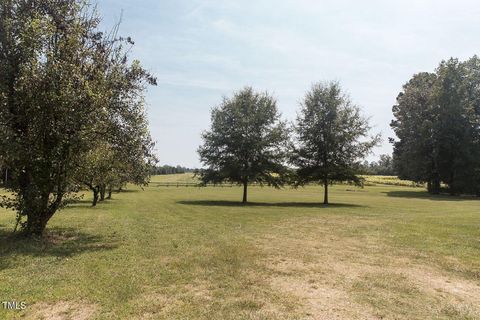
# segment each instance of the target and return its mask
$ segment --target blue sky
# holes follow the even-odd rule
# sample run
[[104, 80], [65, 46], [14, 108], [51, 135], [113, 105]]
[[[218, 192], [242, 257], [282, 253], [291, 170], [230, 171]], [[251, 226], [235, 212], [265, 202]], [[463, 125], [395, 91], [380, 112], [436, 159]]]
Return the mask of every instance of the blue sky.
[[426, 0], [408, 1], [365, 1], [261, 0], [216, 1], [208, 0], [148, 0], [144, 1], [124, 0], [99, 0], [99, 10], [104, 19], [103, 28], [110, 28], [123, 11], [123, 20], [120, 30], [121, 35], [132, 37], [136, 43], [131, 56], [140, 60], [145, 67], [158, 77], [158, 86], [148, 89], [147, 97], [149, 119], [152, 134], [157, 143], [156, 149], [162, 164], [179, 164], [192, 167], [200, 167], [196, 150], [201, 142], [200, 133], [209, 127], [211, 108], [221, 102], [221, 98], [247, 85], [262, 91], [267, 90], [278, 99], [278, 106], [285, 119], [293, 120], [300, 101], [313, 82], [327, 80], [338, 80], [349, 93], [353, 101], [363, 108], [364, 114], [370, 117], [375, 132], [382, 132], [383, 145], [375, 150], [376, 154], [392, 152], [387, 138], [393, 136], [389, 126], [392, 116], [391, 109], [402, 86], [413, 74], [422, 71], [433, 71], [440, 61], [452, 56], [464, 59], [480, 52], [480, 4], [474, 0], [440, 1]]

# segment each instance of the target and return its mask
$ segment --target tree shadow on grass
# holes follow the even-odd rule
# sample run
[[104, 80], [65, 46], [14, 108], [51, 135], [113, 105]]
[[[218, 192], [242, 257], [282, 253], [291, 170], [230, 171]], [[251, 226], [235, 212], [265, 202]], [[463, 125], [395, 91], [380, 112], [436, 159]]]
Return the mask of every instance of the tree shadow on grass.
[[249, 202], [245, 204], [237, 201], [205, 200], [187, 200], [185, 201], [179, 201], [176, 203], [184, 205], [207, 206], [234, 207], [265, 207], [306, 208], [346, 208], [365, 207], [360, 205], [340, 203], [334, 203], [326, 205], [322, 203], [312, 202], [282, 202], [276, 203], [254, 202]]
[[92, 205], [92, 200], [90, 199], [78, 199], [80, 200], [75, 200], [70, 202], [66, 207], [62, 208], [62, 210], [66, 210], [76, 208], [74, 209], [83, 208], [92, 208], [91, 203]]
[[77, 200], [73, 201], [66, 206], [66, 207], [62, 208], [62, 211], [65, 210], [77, 209], [88, 210], [99, 208], [102, 208], [102, 204], [112, 202], [118, 200], [118, 199], [111, 197], [113, 198], [103, 200], [103, 201], [98, 200], [97, 206], [93, 207], [92, 204], [92, 199], [85, 199]]
[[66, 258], [86, 252], [91, 252], [107, 250], [111, 250], [118, 247], [115, 240], [101, 235], [84, 233], [72, 228], [48, 228], [43, 238], [34, 239], [26, 238], [18, 233], [14, 233], [5, 226], [0, 226], [0, 270], [8, 268], [13, 259], [24, 256], [35, 257], [51, 257]]
[[143, 190], [141, 189], [123, 189], [119, 191], [116, 191], [112, 194], [116, 195], [114, 194], [130, 193], [137, 193]]
[[425, 191], [388, 191], [383, 193], [390, 197], [407, 198], [423, 199], [435, 201], [463, 201], [480, 200], [480, 197], [472, 196], [453, 196], [445, 194], [434, 195], [429, 193]]

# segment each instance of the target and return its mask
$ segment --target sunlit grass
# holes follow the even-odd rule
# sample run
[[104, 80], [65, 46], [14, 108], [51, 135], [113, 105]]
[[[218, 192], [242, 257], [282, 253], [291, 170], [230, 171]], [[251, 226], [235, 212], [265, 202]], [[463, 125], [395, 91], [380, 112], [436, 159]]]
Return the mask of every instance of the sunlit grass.
[[[0, 300], [26, 301], [29, 306], [25, 312], [0, 310], [0, 319], [26, 316], [32, 319], [64, 313], [71, 318], [80, 318], [79, 311], [94, 319], [289, 319], [342, 318], [474, 319], [479, 314], [480, 288], [480, 201], [446, 196], [430, 197], [423, 189], [398, 186], [368, 186], [362, 189], [344, 185], [333, 186], [331, 196], [332, 206], [322, 206], [322, 188], [313, 186], [296, 190], [253, 187], [250, 192], [251, 205], [241, 206], [241, 188], [176, 188], [158, 187], [154, 184], [143, 189], [132, 187], [91, 209], [88, 199], [60, 212], [51, 221], [45, 241], [32, 241], [10, 239], [15, 213], [6, 211], [0, 215]], [[191, 181], [191, 174], [155, 177], [153, 181]]]

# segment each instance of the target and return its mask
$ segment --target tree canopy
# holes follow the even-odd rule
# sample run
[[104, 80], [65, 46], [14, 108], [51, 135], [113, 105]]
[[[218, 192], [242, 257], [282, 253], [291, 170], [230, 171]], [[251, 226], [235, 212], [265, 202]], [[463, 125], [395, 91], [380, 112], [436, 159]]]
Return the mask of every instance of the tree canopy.
[[[24, 231], [27, 235], [41, 235], [47, 223], [57, 210], [66, 204], [72, 191], [76, 191], [78, 172], [84, 165], [88, 155], [97, 147], [99, 141], [105, 141], [115, 150], [133, 150], [142, 163], [150, 155], [151, 143], [145, 123], [141, 95], [146, 84], [155, 84], [155, 79], [135, 61], [129, 65], [124, 46], [132, 45], [131, 39], [118, 37], [115, 32], [109, 35], [97, 30], [100, 20], [93, 7], [81, 0], [46, 1], [28, 1], [12, 0], [0, 2], [0, 108], [0, 130], [3, 139], [0, 143], [0, 153], [5, 166], [14, 171], [8, 187], [14, 196], [3, 196], [2, 206], [16, 210]], [[133, 143], [137, 146], [133, 149], [126, 146]]]
[[222, 103], [217, 107], [213, 108], [211, 116], [211, 128], [202, 134], [203, 144], [198, 150], [202, 163], [207, 167], [199, 172], [202, 183], [220, 183], [226, 181], [243, 185], [243, 203], [247, 202], [247, 188], [249, 183], [266, 184], [275, 187], [283, 186], [287, 170], [285, 166], [286, 152], [288, 137], [288, 130], [285, 122], [281, 121], [275, 99], [267, 93], [257, 93], [249, 86], [235, 93], [232, 98], [224, 98]]
[[335, 181], [349, 181], [361, 186], [362, 180], [357, 175], [360, 162], [379, 141], [379, 136], [368, 137], [370, 127], [367, 119], [362, 116], [359, 108], [352, 103], [350, 99], [342, 90], [338, 82], [321, 82], [313, 85], [310, 91], [305, 95], [294, 127], [295, 133], [295, 139], [291, 154], [290, 161], [296, 169], [296, 178], [295, 185], [302, 185], [312, 182], [324, 184], [324, 204], [328, 204], [328, 185]]
[[392, 139], [394, 147], [394, 163], [401, 178], [427, 183], [429, 192], [439, 193], [443, 182], [448, 188], [450, 193], [475, 193], [480, 194], [480, 110], [479, 106], [480, 70], [480, 60], [475, 56], [464, 62], [453, 59], [442, 61], [434, 73], [420, 73], [415, 75], [403, 88], [397, 99], [397, 104], [393, 107], [394, 119], [390, 124], [398, 139]]
[[373, 161], [369, 162], [368, 161], [364, 161], [361, 166], [360, 171], [365, 174], [372, 175], [395, 176], [396, 172], [395, 170], [392, 156], [387, 154], [380, 154], [377, 161]]

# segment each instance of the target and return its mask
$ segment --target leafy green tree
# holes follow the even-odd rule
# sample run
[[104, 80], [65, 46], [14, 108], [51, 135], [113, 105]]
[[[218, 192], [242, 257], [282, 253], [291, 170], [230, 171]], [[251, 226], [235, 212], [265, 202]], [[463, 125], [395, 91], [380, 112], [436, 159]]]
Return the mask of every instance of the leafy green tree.
[[464, 116], [467, 122], [468, 128], [466, 138], [463, 140], [464, 144], [464, 152], [467, 150], [463, 161], [459, 163], [458, 178], [460, 187], [463, 191], [480, 196], [480, 60], [478, 56], [474, 56], [462, 64], [464, 71], [464, 76], [463, 80], [465, 88], [465, 109]]
[[393, 108], [395, 119], [391, 125], [398, 139], [392, 141], [394, 145], [394, 162], [400, 177], [418, 182], [427, 182], [429, 192], [439, 194], [441, 184], [447, 184], [450, 194], [465, 193], [480, 193], [480, 120], [479, 113], [480, 63], [478, 58], [476, 56], [462, 63], [454, 58], [441, 62], [435, 73], [422, 73], [415, 75], [404, 87], [397, 99], [397, 104]]
[[[98, 201], [103, 201], [108, 191], [107, 198], [111, 198], [113, 189], [119, 189], [128, 182], [140, 185], [147, 185], [150, 175], [150, 167], [157, 162], [153, 150], [154, 144], [150, 136], [143, 98], [144, 83], [155, 84], [155, 79], [143, 70], [136, 60], [130, 66], [128, 62], [127, 51], [123, 49], [123, 42], [115, 42], [110, 48], [110, 58], [106, 71], [106, 80], [104, 84], [104, 91], [107, 97], [107, 110], [115, 111], [106, 113], [102, 122], [102, 127], [97, 131], [103, 133], [96, 141], [97, 145], [91, 149], [84, 159], [84, 164], [78, 168], [77, 180], [87, 186], [93, 193], [92, 206], [96, 205]], [[133, 43], [128, 38], [128, 43]]]
[[7, 167], [13, 171], [9, 185], [12, 196], [3, 197], [2, 206], [14, 209], [26, 235], [41, 235], [51, 217], [62, 207], [66, 205], [71, 194], [75, 189], [75, 179], [78, 169], [84, 162], [84, 158], [109, 131], [114, 118], [122, 119], [130, 112], [128, 103], [112, 104], [112, 98], [125, 102], [130, 99], [124, 97], [140, 91], [135, 89], [125, 90], [132, 82], [139, 87], [146, 82], [152, 83], [153, 79], [135, 61], [131, 66], [129, 75], [137, 80], [125, 83], [124, 75], [114, 88], [111, 84], [112, 69], [124, 67], [117, 63], [118, 43], [130, 42], [129, 39], [111, 38], [96, 30], [100, 21], [96, 13], [86, 1], [76, 0], [61, 0], [29, 1], [11, 0], [0, 2], [0, 131], [3, 138], [0, 144], [0, 151]]
[[425, 72], [414, 75], [410, 81], [403, 86], [403, 91], [397, 96], [397, 103], [393, 108], [394, 119], [390, 125], [399, 139], [397, 140], [390, 139], [394, 146], [394, 151], [393, 155], [395, 168], [398, 173], [400, 178], [424, 183], [427, 182], [431, 192], [436, 193], [440, 192], [439, 152], [438, 147], [439, 147], [435, 115], [438, 111], [438, 106], [435, 102], [434, 95], [434, 85], [437, 80], [436, 74], [428, 73]]
[[361, 116], [359, 107], [355, 106], [347, 95], [343, 93], [339, 82], [323, 82], [314, 84], [303, 100], [294, 128], [296, 135], [291, 157], [291, 163], [297, 168], [295, 186], [304, 185], [311, 182], [324, 184], [324, 204], [328, 204], [328, 185], [335, 181], [349, 181], [358, 185], [362, 185], [362, 179], [356, 175], [361, 161], [379, 141], [379, 135], [368, 137], [370, 127], [367, 119]]
[[160, 166], [153, 166], [149, 172], [153, 175], [162, 175], [179, 174], [183, 174], [189, 172], [195, 172], [195, 169], [184, 167], [179, 165], [175, 166], [167, 165], [164, 165]]
[[393, 160], [391, 156], [387, 154], [383, 154], [379, 156], [379, 161], [373, 161], [369, 163], [368, 161], [364, 161], [361, 165], [360, 169], [361, 169], [362, 173], [373, 175], [379, 175], [392, 176], [396, 175], [393, 163]]
[[471, 131], [467, 118], [465, 117], [466, 107], [465, 99], [466, 95], [464, 83], [464, 69], [462, 64], [456, 59], [450, 59], [446, 61], [442, 61], [437, 69], [437, 80], [434, 85], [436, 112], [434, 119], [435, 130], [438, 152], [438, 158], [440, 179], [449, 186], [450, 193], [453, 194], [460, 191], [458, 175], [459, 164], [470, 167], [465, 161], [470, 151], [468, 139], [470, 139]]
[[84, 167], [79, 168], [78, 173], [79, 173], [78, 180], [81, 183], [87, 186], [93, 193], [92, 202], [92, 206], [96, 206], [100, 196], [101, 192], [105, 192], [106, 186], [117, 178], [117, 176], [114, 164], [114, 153], [110, 146], [104, 144], [100, 144], [97, 148], [90, 150], [84, 157]]
[[202, 162], [207, 168], [199, 171], [200, 177], [203, 183], [220, 183], [226, 181], [243, 185], [243, 203], [247, 203], [247, 188], [250, 183], [266, 184], [278, 188], [284, 184], [287, 171], [285, 165], [288, 130], [285, 123], [281, 121], [275, 99], [267, 93], [258, 93], [248, 87], [235, 93], [232, 98], [224, 98], [222, 104], [212, 110], [210, 130], [202, 134], [203, 144], [198, 150]]

